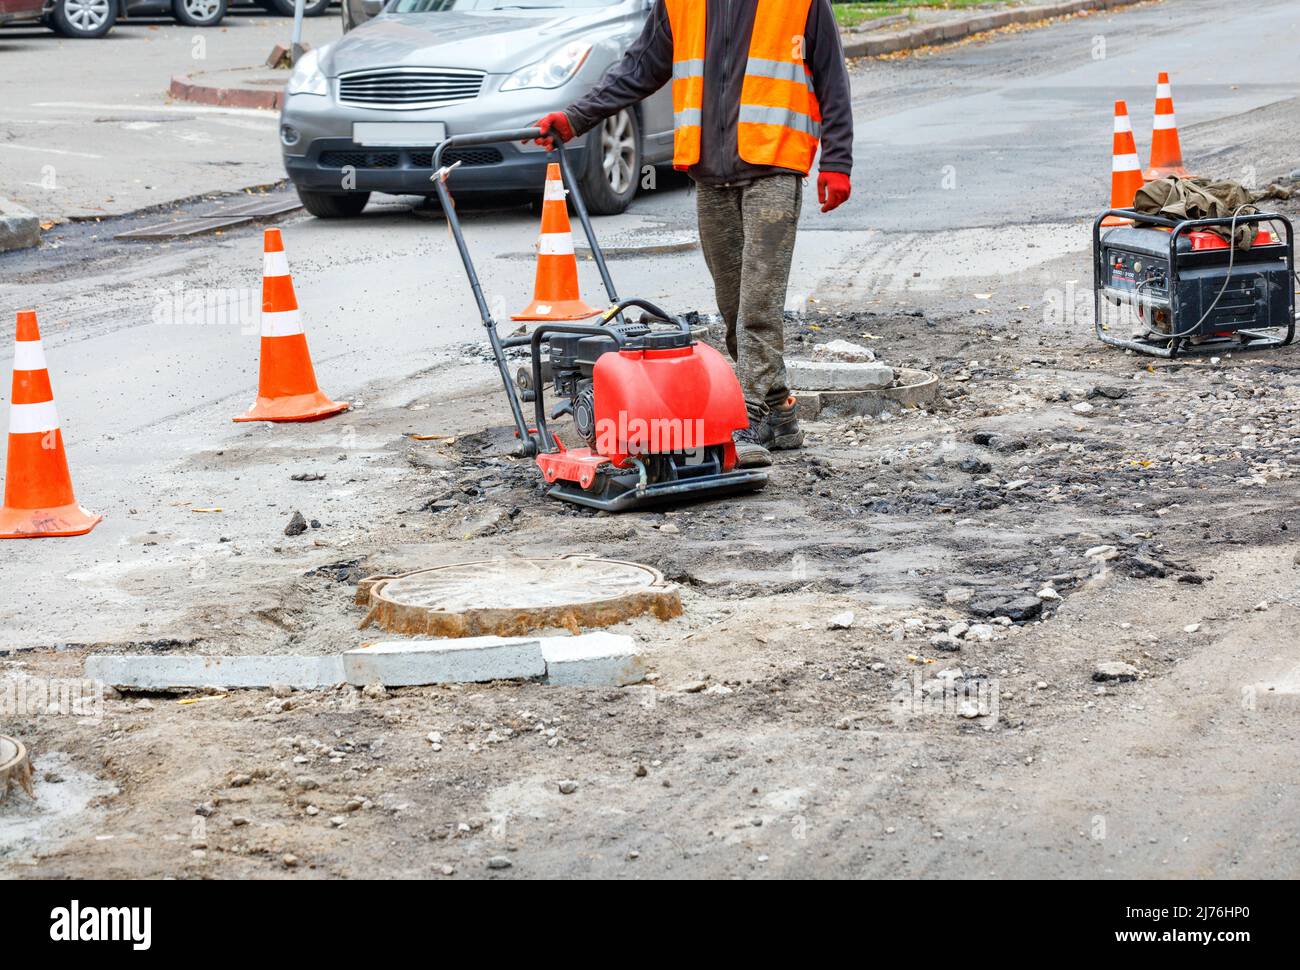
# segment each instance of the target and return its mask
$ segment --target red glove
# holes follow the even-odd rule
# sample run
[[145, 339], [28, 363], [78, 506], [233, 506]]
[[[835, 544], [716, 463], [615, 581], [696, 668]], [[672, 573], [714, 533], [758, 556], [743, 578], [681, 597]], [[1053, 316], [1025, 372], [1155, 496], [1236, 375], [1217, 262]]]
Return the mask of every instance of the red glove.
[[543, 135], [535, 140], [536, 144], [549, 148], [552, 147], [552, 139], [548, 136], [553, 132], [561, 141], [566, 143], [574, 138], [574, 132], [565, 114], [561, 112], [553, 112], [535, 122], [532, 126], [540, 129]]
[[818, 179], [818, 198], [822, 205], [821, 211], [825, 213], [833, 210], [841, 205], [849, 199], [852, 191], [850, 178], [847, 174], [836, 172], [821, 172]]

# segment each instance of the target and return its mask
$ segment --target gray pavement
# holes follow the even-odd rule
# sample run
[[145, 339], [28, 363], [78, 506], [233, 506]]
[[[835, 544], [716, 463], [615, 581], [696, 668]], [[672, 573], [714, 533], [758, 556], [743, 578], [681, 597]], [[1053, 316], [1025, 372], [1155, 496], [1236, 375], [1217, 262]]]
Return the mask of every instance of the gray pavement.
[[[838, 712], [860, 710], [863, 653], [846, 640], [830, 666], [800, 656], [810, 600], [777, 596], [698, 599], [719, 611], [694, 620], [718, 632], [659, 652], [668, 684], [703, 674], [766, 685], [782, 663], [797, 671], [762, 708], [748, 695], [725, 716], [670, 705], [662, 734], [623, 732], [583, 697], [562, 711], [565, 726], [596, 716], [615, 740], [556, 752], [595, 779], [567, 815], [541, 799], [552, 768], [527, 750], [514, 761], [450, 761], [455, 786], [430, 788], [422, 726], [417, 761], [388, 760], [382, 789], [417, 810], [383, 815], [383, 833], [349, 829], [373, 871], [405, 873], [434, 857], [428, 818], [509, 817], [522, 845], [516, 872], [610, 872], [652, 827], [666, 870], [731, 874], [1209, 876], [1294, 874], [1294, 720], [1227, 713], [1224, 690], [1294, 669], [1293, 546], [1255, 541], [1274, 520], [1262, 515], [1285, 486], [1257, 492], [1238, 481], [1215, 558], [1194, 565], [1217, 578], [1162, 604], [1171, 632], [1193, 617], [1235, 628], [1223, 641], [1137, 640], [1159, 596], [1099, 581], [1029, 640], [1010, 640], [993, 663], [1025, 676], [1013, 710], [1035, 706], [1034, 721], [991, 735], [963, 729], [955, 741], [908, 730], [837, 730]], [[283, 219], [288, 256], [322, 388], [355, 410], [314, 426], [233, 426], [256, 389], [262, 237], [256, 228], [160, 245], [111, 241], [128, 219], [58, 227], [40, 250], [0, 255], [0, 379], [9, 365], [14, 310], [38, 309], [79, 501], [108, 517], [88, 537], [0, 545], [0, 648], [168, 642], [247, 651], [332, 653], [362, 637], [343, 582], [323, 592], [300, 577], [329, 563], [390, 571], [415, 558], [548, 549], [666, 549], [650, 522], [568, 518], [557, 506], [536, 509], [548, 526], [463, 544], [406, 512], [429, 483], [460, 468], [435, 450], [409, 450], [404, 434], [503, 426], [506, 410], [481, 351], [481, 329], [444, 223], [383, 198], [354, 223]], [[1048, 323], [1047, 302], [1087, 273], [1087, 221], [1107, 200], [1111, 100], [1128, 97], [1145, 151], [1155, 71], [1172, 70], [1184, 143], [1193, 166], [1213, 175], [1271, 174], [1297, 167], [1296, 4], [1265, 0], [1235, 10], [1232, 35], [1218, 27], [1215, 0], [1174, 0], [903, 60], [855, 65], [859, 152], [855, 201], [829, 218], [808, 207], [789, 302], [863, 311], [919, 308], [914, 335], [891, 313], [882, 352], [963, 380], [951, 365], [969, 363], [971, 410], [1000, 430], [1029, 419], [1057, 421], [1062, 447], [1081, 438], [1076, 412], [1035, 409], [1042, 392], [1143, 371], [1140, 362], [1089, 352], [1088, 319]], [[143, 28], [109, 44], [75, 46], [90, 68], [110, 59], [93, 97], [60, 66], [71, 46], [41, 35], [10, 82], [14, 40], [0, 31], [5, 94], [1, 173], [30, 146], [104, 157], [55, 156], [70, 197], [153, 200], [240, 186], [251, 171], [279, 177], [274, 134], [234, 123], [262, 119], [188, 111], [183, 122], [161, 121], [165, 77], [182, 54], [153, 47]], [[202, 771], [182, 771], [166, 798], [145, 785], [190, 762], [216, 776], [263, 759], [244, 740], [281, 734], [262, 720], [214, 745], [207, 734], [224, 714], [159, 702], [130, 748], [99, 748], [100, 727], [74, 736], [82, 766], [114, 763], [132, 782], [109, 823], [82, 816], [76, 850], [48, 861], [42, 875], [129, 859], [150, 875], [186, 873], [124, 838], [97, 841], [100, 833], [171, 832], [206, 795]], [[878, 605], [900, 618], [960, 545], [981, 563], [999, 563], [1013, 541], [1042, 563], [1055, 554], [1042, 539], [1068, 531], [1080, 550], [1103, 539], [1066, 496], [1055, 512], [1004, 531], [975, 519], [957, 522], [954, 547], [918, 543], [908, 519], [873, 518], [881, 543], [829, 545], [839, 590], [847, 567], [899, 575], [858, 621], [868, 644]], [[491, 306], [502, 318], [528, 300], [534, 266], [520, 257], [538, 228], [532, 211], [464, 212]], [[699, 253], [620, 259], [612, 267], [624, 290], [676, 309], [713, 307]], [[926, 489], [933, 451], [967, 446], [942, 414], [885, 439], [897, 470], [836, 464], [834, 475], [873, 491], [875, 470], [897, 490]], [[725, 567], [738, 583], [771, 582], [787, 530], [805, 529], [777, 490], [760, 500], [783, 518], [741, 540], [751, 509], [730, 509], [706, 541], [756, 560]], [[1057, 688], [1080, 679], [1097, 653], [1129, 645], [1162, 674], [1104, 706]], [[668, 177], [625, 216], [597, 221], [608, 239], [691, 226], [692, 195]], [[1200, 364], [1161, 369], [1162, 393], [1203, 391], [1225, 443], [1233, 436], [1231, 375]], [[992, 396], [977, 364], [1014, 340], [1055, 365], [1015, 371], [1013, 394]], [[342, 843], [309, 842], [292, 819], [282, 843], [325, 874], [349, 874]], [[416, 723], [482, 722], [488, 714], [460, 700], [401, 701]], [[651, 801], [628, 763], [663, 744], [677, 782]], [[157, 176], [150, 152], [187, 141], [171, 131], [214, 141]], [[77, 673], [81, 655], [45, 651], [6, 662]], [[298, 507], [326, 525], [287, 543], [282, 528]], [[1124, 480], [1113, 499], [1142, 510], [1157, 487]], [[791, 811], [813, 818], [813, 842], [778, 837]], [[186, 319], [188, 298], [218, 298], [231, 313]], [[734, 633], [771, 620], [779, 633], [738, 650]], [[271, 854], [212, 852], [223, 865], [270, 865]], [[157, 60], [147, 83], [113, 45]], [[777, 848], [754, 861], [736, 843], [759, 835]], [[124, 105], [139, 104], [155, 128], [133, 128]], [[272, 791], [265, 817], [286, 820], [283, 795]], [[297, 487], [292, 473], [327, 470], [327, 480]], [[407, 731], [373, 722], [399, 752]], [[582, 264], [584, 294], [598, 300], [592, 265]], [[683, 570], [719, 569], [672, 553]], [[1291, 358], [1255, 358], [1265, 375]], [[308, 707], [292, 715], [313, 722], [332, 713]], [[888, 433], [867, 429], [863, 457]], [[1034, 474], [1005, 456], [1004, 476]], [[1113, 831], [1109, 844], [1093, 833], [1098, 817]], [[962, 666], [986, 662], [968, 646]], [[160, 25], [177, 42], [191, 33]], [[940, 187], [949, 164], [957, 187]]]
[[[167, 93], [172, 75], [260, 64], [275, 44], [289, 42], [292, 19], [267, 15], [260, 8], [232, 10], [216, 29], [187, 28], [167, 17], [119, 23], [107, 37], [94, 41], [67, 40], [40, 26], [0, 27], [0, 61], [3, 77], [0, 101], [0, 194], [15, 199], [46, 220], [115, 215], [209, 192], [230, 191], [282, 180], [275, 113], [172, 102]], [[339, 16], [333, 13], [304, 21], [304, 39], [319, 47], [342, 34]]]
[[[1294, 3], [1263, 0], [1250, 8], [1251, 30], [1220, 38], [1213, 0], [1180, 0], [1067, 23], [916, 58], [855, 65], [859, 149], [856, 198], [841, 212], [825, 217], [810, 205], [796, 255], [790, 306], [825, 300], [870, 308], [927, 303], [1013, 310], [1023, 295], [972, 303], [972, 293], [1031, 278], [1036, 289], [1064, 284], [1052, 261], [1081, 253], [1087, 242], [1082, 220], [1107, 201], [1111, 99], [1130, 97], [1143, 150], [1156, 70], [1171, 69], [1188, 156], [1207, 159], [1209, 174], [1235, 174], [1241, 145], [1257, 144], [1272, 158], [1294, 150], [1295, 110], [1264, 116], [1250, 110], [1300, 93], [1293, 46], [1260, 44], [1257, 34], [1284, 36], [1298, 16]], [[256, 387], [260, 230], [248, 228], [204, 239], [162, 244], [112, 243], [112, 223], [56, 231], [42, 249], [0, 256], [0, 369], [8, 367], [15, 309], [35, 307], [40, 315], [80, 500], [110, 515], [90, 542], [38, 544], [0, 564], [0, 582], [109, 567], [120, 555], [112, 550], [143, 526], [129, 510], [149, 507], [151, 521], [186, 531], [195, 523], [188, 506], [231, 505], [260, 528], [277, 514], [253, 481], [221, 483], [221, 493], [171, 492], [188, 481], [170, 471], [189, 455], [240, 441], [279, 440], [274, 429], [234, 427], [228, 419], [246, 408]], [[65, 192], [117, 198], [149, 200], [276, 178], [279, 154], [265, 121], [180, 109], [185, 120], [138, 129], [122, 104], [161, 109], [166, 75], [181, 68], [191, 30], [129, 27], [112, 43], [76, 45], [104, 71], [91, 101], [119, 109], [88, 107], [83, 85], [37, 74], [68, 46], [44, 34], [0, 32], [6, 64], [23, 62], [2, 109], [8, 144], [104, 155], [100, 160], [53, 154]], [[381, 198], [358, 220], [341, 224], [299, 216], [286, 221], [286, 243], [320, 383], [332, 397], [362, 402], [411, 394], [434, 364], [456, 359], [483, 335], [458, 261], [441, 219], [417, 218], [403, 201]], [[528, 302], [533, 263], [516, 257], [536, 234], [537, 215], [520, 209], [466, 214], [466, 227], [491, 303], [500, 318]], [[713, 309], [711, 286], [697, 253], [616, 261], [622, 288], [673, 308]], [[624, 216], [596, 221], [609, 237], [691, 226], [693, 195], [670, 173]], [[279, 20], [242, 16], [208, 42], [209, 60], [230, 63], [271, 43], [285, 27]], [[8, 635], [70, 635], [88, 615], [52, 611], [34, 624], [30, 613], [14, 611], [0, 619]], [[222, 300], [241, 311], [218, 320], [178, 321], [173, 308], [194, 297]], [[595, 299], [599, 286], [591, 263], [582, 264], [584, 292]], [[141, 82], [141, 61], [113, 54], [139, 50], [157, 81]], [[332, 441], [340, 424], [310, 430], [311, 442]], [[957, 190], [938, 187], [946, 163], [956, 169]], [[1226, 53], [1207, 67], [1202, 52], [1218, 40]], [[1095, 61], [1089, 53], [1096, 37], [1107, 37], [1107, 57]], [[332, 20], [308, 22], [315, 35], [338, 29]], [[166, 170], [156, 173], [151, 151], [174, 159]], [[209, 163], [214, 143], [235, 166]], [[363, 414], [345, 425], [365, 440]], [[10, 150], [34, 165], [46, 155]], [[39, 204], [38, 188], [14, 194]], [[6, 166], [6, 179], [29, 174]], [[122, 558], [148, 556], [134, 546]]]

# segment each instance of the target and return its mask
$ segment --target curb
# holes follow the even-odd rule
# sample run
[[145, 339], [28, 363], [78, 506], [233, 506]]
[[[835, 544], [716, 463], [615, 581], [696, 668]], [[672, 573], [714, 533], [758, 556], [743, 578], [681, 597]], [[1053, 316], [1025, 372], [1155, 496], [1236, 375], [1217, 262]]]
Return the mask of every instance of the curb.
[[3, 252], [38, 246], [40, 242], [40, 225], [38, 217], [25, 208], [10, 200], [0, 196], [0, 252]]
[[170, 81], [169, 93], [174, 99], [210, 105], [255, 109], [278, 110], [282, 107], [284, 98], [283, 89], [257, 90], [239, 87], [222, 87], [209, 85], [197, 80], [203, 74], [174, 76]]
[[1145, 0], [1066, 0], [1066, 1], [1012, 9], [946, 23], [914, 28], [881, 36], [853, 39], [852, 35], [841, 34], [845, 57], [865, 57], [877, 56], [957, 41], [976, 34], [998, 29], [1014, 24], [1067, 16], [1086, 11], [1103, 10], [1140, 3]]

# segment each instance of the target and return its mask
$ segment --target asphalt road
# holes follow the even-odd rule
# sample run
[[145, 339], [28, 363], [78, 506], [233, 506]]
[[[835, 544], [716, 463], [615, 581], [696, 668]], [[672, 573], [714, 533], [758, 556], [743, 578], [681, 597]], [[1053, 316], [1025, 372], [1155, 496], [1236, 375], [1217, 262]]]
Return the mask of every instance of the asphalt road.
[[[168, 92], [171, 76], [260, 64], [277, 43], [289, 43], [293, 19], [269, 15], [257, 7], [232, 9], [217, 28], [196, 30], [162, 17], [119, 23], [107, 37], [91, 41], [67, 40], [40, 26], [0, 27], [0, 194], [14, 199], [45, 219], [115, 215], [207, 192], [237, 190], [282, 179], [274, 113], [171, 102]], [[341, 35], [340, 16], [335, 12], [304, 20], [304, 40], [319, 47]]]
[[[357, 409], [320, 425], [233, 426], [253, 396], [257, 372], [257, 314], [185, 322], [165, 319], [176, 296], [231, 297], [236, 308], [257, 306], [262, 258], [256, 229], [164, 245], [113, 243], [114, 221], [55, 230], [42, 250], [0, 256], [0, 349], [9, 346], [14, 309], [38, 309], [79, 500], [108, 517], [87, 538], [0, 545], [0, 648], [201, 639], [205, 645], [329, 652], [357, 643], [356, 616], [336, 609], [347, 587], [331, 588], [327, 608], [296, 580], [312, 568], [364, 554], [377, 519], [410, 501], [403, 432], [443, 433], [448, 410], [480, 428], [504, 424], [504, 403], [466, 393], [491, 386], [492, 371], [466, 348], [481, 335], [445, 225], [384, 199], [353, 224], [286, 219], [287, 250], [322, 387]], [[1212, 526], [1233, 519], [1204, 568], [1218, 579], [1165, 601], [1105, 585], [1077, 596], [1079, 613], [1044, 624], [1030, 654], [1007, 661], [1046, 675], [1022, 695], [1086, 676], [1084, 664], [1155, 614], [1174, 631], [1193, 616], [1232, 633], [1180, 659], [1163, 647], [1144, 656], [1169, 666], [1144, 695], [1082, 729], [1063, 704], [1091, 705], [1080, 692], [1061, 701], [1058, 728], [942, 747], [908, 734], [867, 741], [855, 764], [824, 741], [833, 721], [818, 688], [771, 719], [749, 707], [735, 724], [684, 739], [694, 776], [691, 842], [702, 842], [700, 818], [734, 818], [727, 839], [755, 831], [748, 794], [796, 772], [826, 796], [815, 808], [838, 826], [813, 857], [788, 840], [772, 870], [795, 874], [966, 875], [1294, 875], [1294, 800], [1290, 722], [1228, 715], [1221, 690], [1293, 675], [1292, 547], [1254, 542], [1265, 500], [1245, 488], [1203, 513]], [[1207, 174], [1240, 177], [1254, 165], [1260, 178], [1297, 167], [1296, 5], [1268, 0], [1233, 9], [1231, 32], [1213, 0], [1173, 0], [902, 60], [855, 65], [860, 147], [855, 202], [828, 218], [808, 207], [790, 298], [859, 310], [908, 304], [943, 324], [944, 355], [970, 354], [973, 392], [995, 398], [1003, 389], [974, 366], [1007, 339], [1049, 361], [1052, 386], [1085, 386], [1129, 367], [1117, 353], [1094, 371], [1044, 321], [1045, 303], [1086, 274], [1087, 221], [1107, 200], [1111, 100], [1128, 97], [1145, 151], [1155, 71], [1171, 70], [1188, 161]], [[204, 131], [227, 140], [231, 159], [276, 171], [274, 140], [197, 114], [182, 127], [133, 130], [123, 121], [84, 124], [104, 109], [67, 110], [56, 118], [29, 114], [19, 143], [106, 156], [86, 163], [102, 196], [126, 195], [135, 177], [156, 184], [139, 148], [168, 130]], [[527, 302], [533, 269], [524, 252], [537, 230], [533, 212], [465, 213], [490, 300], [501, 316]], [[85, 101], [86, 84], [47, 55], [71, 48], [45, 38], [10, 79], [11, 38], [1, 32], [5, 118], [49, 102]], [[710, 285], [698, 254], [618, 260], [613, 269], [624, 288], [674, 308], [711, 308]], [[547, 830], [551, 848], [529, 861], [563, 873], [605, 851], [621, 859], [631, 840], [609, 847], [620, 816], [598, 808], [587, 831], [563, 824]], [[690, 193], [667, 181], [621, 218], [599, 220], [609, 240], [690, 225]], [[707, 662], [717, 677], [764, 678], [775, 650], [737, 651], [729, 639], [698, 660], [700, 639], [663, 661], [677, 681]], [[530, 812], [548, 766], [528, 765], [493, 778], [487, 811]], [[180, 55], [172, 50], [136, 88], [121, 63], [102, 103], [164, 105], [159, 86]], [[281, 535], [288, 513], [305, 502], [289, 475], [320, 466], [331, 470], [304, 507], [328, 524], [291, 545]], [[173, 741], [197, 736], [191, 720], [185, 730], [146, 735], [131, 772], [162, 774], [175, 764]], [[587, 548], [610, 520], [566, 521], [557, 514], [526, 541]], [[929, 449], [956, 446], [928, 429], [909, 433], [901, 475], [928, 475]], [[176, 195], [239, 185], [238, 180], [185, 181], [204, 171], [200, 152], [163, 174]], [[1227, 377], [1199, 365], [1193, 372], [1228, 441]], [[910, 547], [882, 561], [915, 591], [928, 561]], [[94, 844], [144, 859], [127, 840], [91, 844], [94, 816], [79, 820], [88, 849], [58, 864], [95, 866]], [[183, 812], [156, 823], [143, 803], [112, 825], [166, 831], [185, 825]], [[43, 652], [6, 662], [79, 670], [81, 653]], [[1006, 535], [981, 535], [981, 559], [1039, 525], [1028, 520]], [[801, 810], [803, 794], [783, 783], [769, 814]], [[655, 808], [629, 780], [623, 819]], [[731, 602], [783, 619], [779, 595]], [[781, 631], [796, 647], [809, 618], [790, 614]], [[413, 515], [408, 533], [416, 557], [431, 537]], [[518, 534], [478, 540], [495, 555], [522, 539]], [[1099, 816], [1115, 834], [1109, 844], [1087, 834]], [[1008, 409], [1005, 423], [1034, 420], [1042, 411]], [[747, 509], [735, 508], [721, 529], [744, 528]], [[77, 46], [78, 58], [109, 55], [108, 45]], [[385, 568], [407, 554], [385, 539]], [[1278, 601], [1267, 613], [1248, 608], [1264, 595]], [[583, 265], [584, 291], [594, 299], [595, 275]], [[940, 187], [945, 164], [953, 167], [955, 189]], [[1064, 403], [1057, 428], [1076, 421]], [[1058, 514], [1080, 525], [1068, 500]], [[150, 43], [125, 31], [119, 44]], [[808, 659], [789, 658], [811, 680]], [[186, 788], [175, 804], [199, 803]]]
[[[1236, 14], [1239, 29], [1222, 37], [1213, 0], [1178, 0], [1010, 35], [921, 57], [855, 65], [859, 147], [856, 197], [843, 212], [824, 217], [810, 204], [797, 254], [789, 304], [825, 299], [860, 307], [959, 300], [1030, 273], [1035, 294], [1066, 284], [1051, 262], [1085, 248], [1082, 219], [1107, 201], [1111, 99], [1129, 97], [1143, 150], [1156, 70], [1172, 69], [1185, 146], [1213, 174], [1236, 174], [1242, 145], [1256, 146], [1269, 157], [1295, 155], [1295, 112], [1275, 118], [1251, 110], [1299, 94], [1295, 44], [1261, 43], [1259, 37], [1295, 36], [1296, 6], [1283, 0], [1263, 0]], [[262, 245], [256, 228], [170, 245], [113, 243], [108, 222], [70, 230], [42, 249], [0, 257], [0, 346], [9, 346], [15, 310], [34, 306], [40, 314], [60, 412], [83, 503], [110, 513], [92, 548], [104, 550], [134, 528], [121, 513], [163, 498], [142, 493], [142, 482], [189, 454], [271, 431], [232, 426], [228, 419], [248, 407], [257, 379], [257, 322], [253, 311], [187, 323], [167, 319], [178, 294], [257, 307]], [[301, 216], [286, 224], [287, 246], [320, 383], [333, 397], [363, 401], [406, 393], [411, 377], [481, 341], [482, 331], [445, 226], [390, 198], [353, 223], [328, 223]], [[36, 73], [73, 48], [49, 36], [2, 32], [7, 78], [3, 117], [28, 114], [23, 144], [106, 154], [91, 169], [105, 196], [123, 194], [136, 178], [170, 186], [175, 195], [230, 185], [226, 166], [211, 166], [211, 183], [188, 181], [203, 163], [179, 160], [177, 172], [155, 173], [140, 155], [141, 146], [175, 132], [159, 149], [182, 144], [181, 132], [219, 131], [237, 158], [270, 174], [277, 156], [272, 134], [251, 132], [206, 115], [137, 132], [123, 119], [87, 131], [84, 118], [128, 116], [69, 108], [41, 123], [36, 105], [86, 100], [86, 85], [74, 72]], [[77, 57], [107, 58], [95, 102], [161, 106], [165, 78], [179, 67], [162, 43], [184, 48], [189, 33], [166, 25], [125, 29], [110, 43], [75, 45]], [[494, 311], [502, 318], [528, 301], [534, 268], [525, 253], [536, 231], [536, 215], [520, 210], [467, 214], [467, 228]], [[712, 308], [711, 284], [697, 253], [619, 260], [614, 272], [626, 290], [675, 308]], [[677, 180], [666, 179], [622, 217], [598, 220], [602, 236], [617, 240], [655, 229], [689, 227], [692, 196]], [[54, 543], [24, 551], [24, 576], [67, 573], [93, 546]], [[238, 52], [221, 44], [255, 30], [259, 52], [283, 28], [281, 22], [236, 16], [228, 33], [214, 32], [208, 58], [224, 67]], [[53, 611], [39, 620], [14, 609], [0, 624], [19, 637], [85, 628], [87, 615]], [[158, 68], [142, 80], [138, 62], [114, 54], [135, 47], [155, 58]], [[209, 496], [175, 496], [174, 506], [223, 504]], [[956, 169], [956, 191], [936, 187], [945, 163]], [[599, 285], [589, 263], [582, 267], [585, 292], [594, 295]], [[1097, 37], [1106, 37], [1107, 57], [1094, 60], [1089, 53]], [[1011, 306], [1040, 297], [1007, 293]]]

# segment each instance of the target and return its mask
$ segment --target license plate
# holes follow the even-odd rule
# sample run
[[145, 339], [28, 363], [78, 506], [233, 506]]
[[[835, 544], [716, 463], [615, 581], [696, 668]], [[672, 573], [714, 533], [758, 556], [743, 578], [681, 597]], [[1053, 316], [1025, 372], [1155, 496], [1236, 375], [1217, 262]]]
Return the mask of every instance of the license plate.
[[446, 124], [441, 122], [353, 122], [353, 140], [357, 145], [379, 147], [401, 147], [436, 148], [446, 137]]

